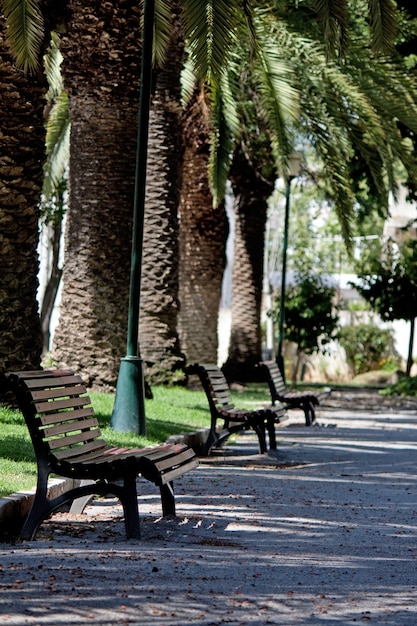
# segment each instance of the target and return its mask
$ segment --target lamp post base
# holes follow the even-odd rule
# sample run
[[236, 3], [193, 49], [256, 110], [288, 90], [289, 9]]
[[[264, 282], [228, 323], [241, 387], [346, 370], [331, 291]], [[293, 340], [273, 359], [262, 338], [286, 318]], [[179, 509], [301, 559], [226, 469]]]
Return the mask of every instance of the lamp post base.
[[122, 432], [131, 432], [142, 435], [146, 435], [146, 419], [145, 415], [143, 361], [139, 357], [131, 356], [125, 356], [121, 361], [117, 384], [115, 401], [111, 418], [111, 426], [115, 431]]

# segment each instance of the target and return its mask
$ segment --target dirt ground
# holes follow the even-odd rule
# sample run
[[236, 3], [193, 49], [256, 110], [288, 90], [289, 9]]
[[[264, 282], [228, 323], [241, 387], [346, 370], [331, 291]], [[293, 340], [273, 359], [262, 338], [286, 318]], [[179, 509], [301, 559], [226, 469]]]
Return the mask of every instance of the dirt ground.
[[366, 392], [336, 392], [319, 408], [317, 426], [305, 427], [302, 413], [294, 410], [285, 426], [277, 430], [278, 449], [276, 454], [258, 455], [256, 438], [245, 433], [176, 483], [177, 517], [162, 519], [158, 492], [148, 483], [138, 481], [142, 536], [141, 541], [125, 541], [120, 505], [113, 499], [96, 500], [81, 517], [62, 512], [43, 525], [35, 542], [0, 544], [0, 624], [32, 624], [54, 626], [58, 624], [139, 624], [143, 626], [232, 625], [296, 624], [306, 626], [349, 626], [368, 623], [380, 626], [415, 626], [417, 622], [417, 401], [408, 399], [381, 398], [378, 394]]

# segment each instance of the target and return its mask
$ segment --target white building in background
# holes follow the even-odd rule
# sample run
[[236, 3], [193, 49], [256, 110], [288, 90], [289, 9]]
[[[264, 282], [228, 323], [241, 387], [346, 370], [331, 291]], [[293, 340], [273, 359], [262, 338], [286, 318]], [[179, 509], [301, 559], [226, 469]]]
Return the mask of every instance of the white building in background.
[[399, 244], [403, 242], [406, 235], [417, 238], [417, 207], [415, 203], [411, 203], [406, 201], [407, 191], [404, 187], [400, 187], [397, 201], [396, 202], [392, 199], [390, 203], [390, 217], [386, 222], [384, 228], [384, 235], [398, 242]]
[[[415, 202], [411, 203], [406, 201], [407, 191], [404, 187], [400, 187], [397, 201], [391, 199], [390, 206], [390, 216], [386, 222], [384, 228], [384, 236], [392, 239], [401, 244], [407, 235], [417, 239], [417, 206]], [[410, 334], [410, 324], [402, 320], [399, 320], [392, 323], [396, 345], [396, 349], [402, 358], [406, 359], [408, 354], [408, 349]], [[416, 358], [417, 352], [417, 329], [415, 329], [413, 357]]]

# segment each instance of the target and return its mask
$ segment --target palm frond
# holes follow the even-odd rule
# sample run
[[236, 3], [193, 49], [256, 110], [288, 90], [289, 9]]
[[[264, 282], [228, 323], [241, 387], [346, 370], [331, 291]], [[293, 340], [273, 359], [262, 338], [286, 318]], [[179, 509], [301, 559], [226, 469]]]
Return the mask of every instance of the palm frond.
[[291, 151], [287, 128], [289, 121], [293, 123], [298, 119], [299, 113], [300, 95], [299, 91], [295, 86], [295, 75], [291, 66], [282, 53], [281, 41], [275, 36], [277, 33], [266, 27], [262, 19], [255, 20], [256, 36], [258, 43], [256, 58], [254, 62], [254, 77], [261, 104], [263, 115], [267, 121], [270, 132], [271, 142], [278, 171], [285, 171], [285, 159]]
[[[396, 172], [398, 160], [402, 161], [411, 179], [415, 179], [415, 159], [410, 160], [407, 146], [401, 138], [398, 128], [398, 121], [403, 119], [408, 128], [414, 128], [417, 121], [417, 92], [412, 80], [399, 63], [393, 64], [381, 57], [374, 57], [362, 42], [361, 50], [351, 49], [341, 63], [327, 61], [323, 46], [287, 30], [286, 40], [281, 33], [283, 49], [290, 55], [301, 88], [301, 120], [305, 135], [326, 164], [325, 174], [331, 187], [338, 190], [337, 205], [342, 216], [341, 206], [345, 206], [347, 216], [352, 215], [348, 190], [350, 169], [359, 158], [363, 164], [363, 174], [372, 185], [373, 192], [379, 199], [381, 210], [386, 209], [389, 191], [395, 193], [397, 187]], [[337, 156], [341, 169], [327, 163], [329, 155]], [[343, 232], [348, 233], [347, 223]]]
[[362, 89], [367, 93], [379, 115], [383, 115], [387, 118], [399, 121], [417, 134], [417, 85], [413, 75], [402, 63], [402, 59], [398, 62], [381, 59], [374, 59], [354, 54], [348, 63], [348, 68], [351, 73], [360, 75]]
[[194, 71], [194, 65], [189, 56], [185, 63], [181, 73], [181, 95], [183, 104], [187, 104], [191, 99], [197, 84], [197, 79], [196, 75]]
[[349, 14], [346, 0], [314, 0], [314, 6], [318, 17], [323, 29], [324, 38], [326, 49], [326, 54], [329, 59], [335, 52], [339, 54], [346, 51], [348, 40], [348, 36]]
[[54, 194], [56, 189], [60, 183], [64, 174], [65, 168], [68, 162], [69, 154], [70, 133], [69, 110], [69, 106], [68, 97], [65, 91], [62, 91], [56, 100], [55, 104], [52, 108], [47, 122], [46, 147], [47, 158], [44, 167], [44, 173], [43, 194], [47, 200]]
[[377, 51], [391, 51], [397, 30], [397, 8], [392, 0], [368, 0], [371, 31], [373, 49]]
[[52, 33], [50, 44], [44, 57], [44, 65], [49, 87], [46, 97], [48, 102], [53, 102], [60, 93], [62, 91], [63, 85], [61, 70], [61, 64], [63, 58], [59, 48], [59, 40], [56, 33]]
[[169, 43], [171, 31], [171, 18], [170, 3], [166, 0], [155, 0], [154, 28], [153, 49], [153, 64], [160, 67], [164, 62], [166, 50]]
[[[416, 161], [414, 156], [410, 151], [410, 146], [401, 136], [399, 125], [415, 133], [417, 132], [417, 87], [412, 76], [404, 64], [402, 58], [396, 58], [390, 61], [382, 58], [374, 58], [370, 55], [366, 55], [361, 48], [362, 55], [353, 53], [346, 61], [346, 68], [350, 75], [355, 77], [363, 93], [368, 99], [372, 106], [380, 126], [380, 133], [375, 135], [371, 126], [368, 132], [378, 150], [386, 171], [385, 185], [395, 194], [397, 187], [396, 161], [401, 161], [411, 180], [415, 180], [416, 174]], [[371, 143], [368, 137], [368, 144]]]
[[327, 114], [321, 102], [312, 101], [308, 114], [302, 111], [300, 122], [305, 134], [308, 138], [321, 165], [320, 179], [324, 184], [327, 197], [334, 207], [336, 212], [347, 251], [351, 254], [352, 248], [352, 225], [354, 214], [355, 198], [352, 188], [349, 165], [352, 154], [350, 143], [344, 129], [339, 127]]
[[44, 24], [39, 0], [2, 0], [2, 6], [4, 15], [8, 26], [7, 37], [17, 64], [21, 68], [27, 73], [33, 72], [39, 66], [41, 47], [44, 36]]
[[189, 52], [196, 76], [198, 81], [219, 84], [231, 51], [236, 43], [235, 27], [239, 20], [239, 2], [235, 0], [185, 0], [183, 10]]
[[211, 91], [212, 109], [211, 108], [213, 130], [211, 134], [209, 168], [209, 176], [211, 189], [213, 197], [213, 205], [216, 207], [224, 196], [229, 172], [233, 154], [233, 150], [238, 132], [239, 126], [239, 121], [232, 89], [228, 79], [231, 76], [223, 78], [218, 88]]

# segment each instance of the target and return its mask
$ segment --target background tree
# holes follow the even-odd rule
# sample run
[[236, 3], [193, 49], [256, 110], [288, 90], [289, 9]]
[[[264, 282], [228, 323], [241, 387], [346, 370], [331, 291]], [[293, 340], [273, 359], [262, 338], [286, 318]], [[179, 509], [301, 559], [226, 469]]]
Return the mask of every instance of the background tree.
[[267, 202], [272, 192], [275, 178], [273, 168], [270, 168], [270, 177], [262, 176], [259, 165], [253, 160], [240, 147], [236, 150], [230, 174], [234, 198], [235, 223], [232, 280], [232, 320], [230, 341], [227, 360], [222, 368], [228, 381], [236, 380], [243, 381], [252, 380], [256, 374], [255, 366], [262, 360], [261, 329], [262, 282], [264, 257], [265, 226], [267, 214]]
[[370, 304], [373, 309], [380, 314], [383, 320], [390, 321], [401, 319], [410, 322], [410, 333], [406, 371], [406, 375], [409, 376], [413, 361], [413, 347], [415, 320], [417, 313], [417, 241], [413, 239], [408, 239], [399, 247], [391, 241], [381, 248], [379, 254], [374, 256], [369, 255], [358, 272], [359, 282], [355, 283], [355, 287], [359, 292]]
[[[238, 26], [241, 30], [235, 41], [236, 46], [240, 46], [242, 29], [242, 20], [246, 25], [246, 32], [250, 34], [252, 42], [256, 41], [255, 45], [238, 51], [237, 55], [228, 55], [229, 49], [222, 59], [224, 68], [234, 69], [235, 61], [234, 56], [245, 58], [249, 48], [254, 56], [261, 59], [258, 64], [262, 69], [265, 76], [269, 74], [268, 78], [262, 85], [269, 83], [269, 89], [272, 83], [278, 84], [282, 88], [285, 82], [282, 76], [275, 74], [265, 60], [264, 49], [280, 57], [275, 48], [279, 48], [271, 37], [275, 37], [277, 30], [281, 37], [281, 31], [276, 24], [276, 17], [271, 7], [262, 6], [262, 10], [257, 14], [257, 3], [255, 3], [253, 13], [244, 12]], [[223, 80], [216, 84], [216, 89], [211, 89], [214, 85], [210, 84], [206, 92], [209, 97], [209, 103], [207, 109], [212, 120], [212, 126], [215, 130], [215, 134], [212, 131], [211, 152], [216, 155], [207, 160], [210, 165], [211, 187], [215, 203], [222, 194], [222, 187], [226, 179], [224, 172], [228, 172], [227, 160], [233, 152], [231, 149], [227, 150], [224, 143], [218, 139], [228, 134], [224, 132], [224, 122], [228, 120], [227, 112], [230, 107], [230, 96], [234, 97], [233, 84], [233, 78], [229, 79], [228, 89], [224, 89], [224, 71]], [[326, 159], [329, 159], [329, 154], [334, 157], [332, 161], [333, 169], [329, 168], [329, 176], [334, 182], [337, 189], [334, 194], [335, 198], [340, 199], [338, 206], [342, 207], [340, 211], [341, 217], [346, 214], [345, 225], [349, 223], [348, 216], [348, 211], [343, 212], [347, 206], [350, 211], [353, 203], [352, 195], [346, 194], [346, 183], [344, 188], [340, 181], [345, 182], [340, 173], [340, 163], [346, 161], [346, 153], [340, 149], [340, 133], [335, 139], [333, 152], [330, 152], [326, 143], [329, 137], [333, 137], [330, 131], [323, 142], [323, 153], [326, 152]], [[335, 35], [339, 28], [343, 30], [347, 28], [348, 21], [346, 12], [335, 10], [337, 4], [346, 7], [346, 3], [340, 2], [324, 7], [319, 16], [310, 8], [310, 17], [314, 16], [316, 22], [326, 23], [330, 20], [335, 28], [333, 30], [327, 29], [325, 38], [331, 47], [332, 42], [338, 48], [341, 40], [336, 41]], [[282, 150], [276, 150], [276, 157], [279, 153], [280, 160], [285, 162], [285, 156], [289, 151], [288, 142], [282, 142], [284, 134], [284, 121], [282, 117], [276, 115], [272, 125], [279, 131], [273, 134], [275, 144]], [[378, 40], [386, 44], [392, 33], [389, 26], [391, 16], [390, 7], [386, 7], [386, 15], [387, 21], [382, 24], [373, 16], [371, 22], [375, 28], [374, 33], [378, 32], [375, 38], [374, 43]], [[242, 273], [248, 277], [256, 274], [257, 284], [251, 282], [249, 288], [239, 291], [239, 297], [244, 300], [245, 294], [260, 293], [259, 283], [262, 283], [261, 273], [256, 270], [254, 271], [246, 264], [244, 270], [250, 270]], [[256, 311], [251, 309], [251, 302], [248, 307], [238, 306], [240, 312], [245, 311], [248, 320], [253, 320], [250, 330], [253, 337], [259, 336], [259, 317]], [[197, 309], [190, 307], [187, 323], [199, 324], [201, 317], [192, 313]], [[197, 272], [187, 272], [183, 275], [185, 280], [198, 281], [202, 274]], [[301, 51], [300, 64], [304, 65], [309, 56], [308, 52], [300, 45]], [[203, 48], [204, 44], [200, 41], [201, 46], [192, 44], [190, 48], [192, 60], [194, 60], [196, 50]], [[266, 108], [274, 108], [276, 113], [277, 97], [274, 102], [270, 97]], [[284, 48], [288, 47], [288, 35], [286, 40], [282, 36], [280, 44]], [[332, 94], [340, 90], [339, 85], [332, 84], [330, 90]], [[259, 231], [258, 243], [262, 241], [261, 228], [258, 220], [257, 224]], [[248, 211], [246, 222], [248, 226], [247, 233], [251, 230]], [[290, 5], [281, 3], [283, 14]], [[218, 106], [218, 98], [224, 97], [223, 106]], [[193, 331], [194, 336], [199, 337], [199, 330], [197, 326]], [[258, 94], [264, 93], [271, 93], [271, 89], [263, 91], [259, 89]], [[321, 75], [314, 66], [316, 80]], [[257, 259], [262, 258], [262, 250], [255, 255]], [[197, 74], [197, 84], [199, 77], [206, 76], [205, 72]], [[293, 50], [289, 49], [287, 55], [292, 59]], [[182, 306], [187, 308], [186, 299], [182, 298]], [[216, 326], [210, 325], [211, 331], [216, 333]], [[322, 64], [326, 61], [325, 54], [322, 54]], [[262, 99], [267, 104], [268, 95]], [[200, 290], [200, 294], [206, 293], [205, 289]], [[351, 88], [351, 94], [355, 94], [355, 89]], [[283, 58], [279, 58], [281, 65], [283, 65]], [[253, 198], [256, 194], [256, 189], [253, 189]], [[218, 148], [220, 156], [215, 154]], [[287, 91], [289, 88], [289, 84], [287, 79]], [[273, 117], [269, 116], [270, 124]], [[241, 324], [235, 317], [236, 323]], [[186, 353], [188, 348], [183, 346]], [[372, 5], [379, 5], [378, 1]], [[244, 5], [248, 10], [249, 5]], [[190, 285], [186, 288], [190, 291]], [[316, 64], [314, 60], [312, 67]], [[240, 259], [245, 258], [241, 255]], [[381, 142], [381, 146], [385, 144]], [[253, 228], [253, 232], [257, 229]]]
[[384, 362], [390, 363], [398, 358], [395, 348], [392, 330], [379, 328], [375, 323], [361, 323], [359, 324], [347, 325], [340, 329], [337, 336], [338, 341], [345, 351], [347, 361], [355, 376], [372, 370], [379, 370]]
[[70, 132], [68, 102], [68, 97], [63, 87], [60, 66], [63, 59], [59, 49], [59, 40], [55, 33], [52, 33], [50, 45], [44, 58], [45, 64], [45, 70], [49, 87], [46, 97], [46, 161], [44, 165], [44, 175], [40, 207], [41, 213], [41, 231], [45, 238], [45, 232], [47, 239], [47, 267], [48, 273], [44, 290], [41, 295], [41, 308], [40, 317], [43, 340], [43, 351], [44, 355], [50, 351], [51, 321], [62, 275], [61, 258], [62, 254], [61, 248], [63, 220], [67, 205], [67, 172], [69, 153], [69, 138]]
[[[138, 67], [138, 13], [136, 4], [128, 1], [111, 5], [90, 0], [86, 6], [76, 0], [67, 2], [45, 3], [31, 2], [30, 7], [45, 8], [45, 15], [62, 11], [61, 19], [66, 22], [66, 33], [63, 41], [66, 53], [65, 76], [69, 87], [71, 120], [73, 124], [70, 191], [75, 209], [68, 222], [67, 257], [62, 323], [57, 334], [57, 355], [84, 371], [89, 382], [111, 383], [124, 339], [127, 274], [128, 241], [131, 187], [134, 140], [131, 136], [134, 128], [132, 102], [136, 102]], [[235, 25], [240, 6], [238, 2], [216, 3], [216, 13], [208, 12], [204, 3], [186, 3], [186, 24], [191, 43], [190, 52], [201, 76], [219, 76], [235, 42]], [[324, 24], [331, 17], [339, 30], [341, 20], [326, 10], [319, 17]], [[4, 5], [27, 6], [20, 0], [3, 0]], [[379, 30], [386, 39], [385, 21]], [[373, 26], [381, 26], [378, 22], [372, 15]], [[379, 1], [373, 0], [372, 5], [379, 6]], [[91, 221], [91, 228], [85, 224], [87, 219]], [[334, 35], [328, 31], [328, 39]]]
[[[336, 290], [333, 286], [327, 285], [319, 275], [298, 274], [296, 278], [294, 284], [289, 286], [286, 292], [284, 327], [286, 340], [295, 343], [297, 347], [297, 356], [292, 373], [293, 385], [296, 382], [301, 361], [304, 355], [312, 354], [325, 346], [335, 336], [335, 332], [338, 326], [338, 317], [335, 313], [334, 300]], [[279, 320], [280, 310], [280, 300], [277, 300], [273, 315]]]

